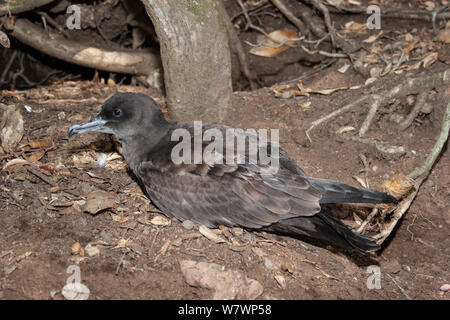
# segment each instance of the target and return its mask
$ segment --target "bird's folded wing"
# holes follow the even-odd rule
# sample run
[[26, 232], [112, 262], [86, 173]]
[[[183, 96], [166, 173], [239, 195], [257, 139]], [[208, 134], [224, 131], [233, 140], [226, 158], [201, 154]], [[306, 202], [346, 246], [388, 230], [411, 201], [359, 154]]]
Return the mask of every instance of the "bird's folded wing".
[[204, 164], [195, 165], [173, 166], [169, 168], [165, 165], [163, 170], [159, 170], [152, 161], [151, 165], [141, 165], [139, 172], [139, 176], [153, 202], [164, 212], [182, 220], [188, 219], [210, 227], [215, 227], [221, 224], [231, 226], [238, 225], [250, 228], [259, 228], [270, 225], [281, 220], [298, 216], [311, 216], [320, 211], [319, 200], [321, 196], [320, 192], [311, 186], [306, 177], [300, 176], [284, 168], [273, 174], [261, 173], [261, 168], [251, 164], [228, 165], [224, 164], [208, 165], [206, 169]]

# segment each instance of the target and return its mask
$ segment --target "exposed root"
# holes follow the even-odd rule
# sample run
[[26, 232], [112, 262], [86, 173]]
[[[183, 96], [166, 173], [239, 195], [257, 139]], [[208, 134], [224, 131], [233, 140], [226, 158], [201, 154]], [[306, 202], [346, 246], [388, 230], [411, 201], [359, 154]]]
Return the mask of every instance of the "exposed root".
[[238, 57], [240, 66], [248, 81], [249, 81], [250, 87], [253, 90], [257, 89], [260, 82], [255, 72], [250, 69], [248, 64], [247, 57], [243, 48], [240, 40], [231, 21], [228, 17], [228, 13], [223, 8], [222, 13], [225, 17], [225, 22], [227, 29], [230, 44], [230, 48], [235, 51], [235, 52]]
[[[445, 7], [436, 12], [437, 13], [422, 10], [400, 9], [385, 10], [380, 12], [381, 17], [385, 18], [400, 19], [405, 19], [420, 20], [432, 22], [434, 18], [434, 20], [444, 20], [450, 18], [450, 12], [443, 12], [445, 9]], [[333, 13], [342, 13], [346, 14], [350, 13], [357, 14], [366, 14], [366, 8], [347, 8], [341, 7], [337, 8], [330, 7], [329, 11]]]
[[16, 14], [21, 13], [32, 10], [39, 7], [46, 5], [54, 1], [55, 0], [21, 0], [17, 1], [8, 1], [5, 3], [1, 3], [0, 6], [0, 16], [6, 14]]
[[361, 127], [359, 131], [359, 136], [362, 137], [368, 130], [378, 110], [381, 103], [381, 98], [377, 95], [373, 95], [374, 102], [372, 104], [370, 108], [366, 118], [361, 126]]
[[161, 64], [159, 55], [140, 51], [122, 51], [106, 50], [101, 48], [89, 46], [78, 42], [61, 39], [52, 39], [41, 29], [32, 23], [25, 19], [19, 19], [15, 22], [14, 29], [9, 34], [25, 44], [49, 55], [71, 63], [100, 70], [114, 72], [149, 76], [157, 69], [161, 69]]
[[[428, 156], [425, 162], [421, 167], [416, 169], [407, 176], [411, 179], [416, 179], [414, 191], [412, 192], [404, 199], [401, 202], [395, 210], [388, 225], [379, 233], [372, 237], [376, 239], [378, 244], [383, 243], [392, 232], [398, 222], [408, 210], [416, 196], [423, 182], [429, 174], [438, 156], [442, 150], [445, 143], [447, 141], [450, 127], [450, 102], [447, 106], [443, 119], [441, 131], [435, 144]], [[378, 213], [373, 210], [357, 231], [358, 232], [363, 232], [366, 226], [373, 221], [373, 220]]]
[[315, 8], [321, 12], [324, 17], [325, 24], [327, 28], [330, 35], [330, 38], [333, 45], [336, 45], [336, 34], [335, 29], [331, 21], [329, 11], [325, 5], [319, 0], [303, 0], [306, 2], [310, 4]]
[[317, 126], [326, 122], [354, 108], [367, 101], [372, 100], [376, 101], [380, 100], [380, 104], [399, 95], [406, 95], [414, 93], [418, 91], [438, 85], [442, 85], [450, 83], [450, 69], [433, 74], [408, 80], [400, 84], [389, 90], [384, 91], [380, 93], [363, 96], [357, 100], [337, 110], [336, 110], [325, 116], [312, 122], [310, 126], [305, 132], [310, 144], [312, 141], [310, 134], [311, 130]]
[[426, 161], [421, 167], [417, 168], [407, 176], [410, 178], [415, 179], [421, 176], [426, 177], [429, 173], [435, 162], [437, 158], [441, 152], [448, 138], [450, 127], [450, 101], [446, 108], [444, 115], [440, 133], [435, 144], [430, 152], [427, 157]]
[[374, 146], [377, 150], [383, 153], [390, 154], [403, 154], [407, 152], [403, 146], [386, 146], [383, 142], [377, 141], [373, 139], [367, 138], [362, 138], [358, 136], [350, 136], [349, 139], [355, 141], [366, 144]]
[[308, 34], [308, 30], [307, 26], [290, 11], [281, 0], [271, 0], [271, 1], [286, 17], [289, 21], [290, 21], [298, 28], [302, 35], [306, 35]]
[[419, 114], [423, 107], [425, 103], [427, 98], [428, 92], [424, 91], [419, 93], [415, 105], [411, 111], [401, 124], [399, 126], [400, 130], [405, 130], [411, 125], [414, 120]]

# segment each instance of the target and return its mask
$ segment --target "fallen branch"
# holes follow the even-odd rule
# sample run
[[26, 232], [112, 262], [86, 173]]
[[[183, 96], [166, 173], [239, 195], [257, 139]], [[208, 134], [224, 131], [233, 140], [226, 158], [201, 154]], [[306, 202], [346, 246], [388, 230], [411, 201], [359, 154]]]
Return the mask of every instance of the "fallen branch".
[[107, 50], [102, 48], [90, 46], [79, 42], [62, 39], [54, 39], [50, 37], [41, 29], [32, 23], [25, 19], [18, 19], [15, 23], [14, 28], [9, 34], [21, 42], [49, 55], [65, 61], [71, 63], [91, 68], [105, 71], [148, 76], [161, 67], [160, 56], [153, 53], [137, 51], [114, 50]]
[[[430, 12], [422, 10], [398, 9], [393, 9], [389, 10], [385, 10], [380, 12], [381, 17], [385, 18], [398, 19], [405, 19], [422, 20], [432, 22], [433, 20], [433, 12]], [[330, 7], [329, 10], [330, 12], [339, 14], [367, 14], [366, 8], [338, 8]], [[450, 12], [441, 12], [434, 15], [434, 20], [441, 19], [450, 19]]]
[[1, 3], [0, 6], [0, 16], [6, 14], [16, 14], [21, 13], [32, 10], [39, 7], [46, 5], [54, 1], [55, 0], [32, 0], [10, 1], [10, 0], [5, 3]]

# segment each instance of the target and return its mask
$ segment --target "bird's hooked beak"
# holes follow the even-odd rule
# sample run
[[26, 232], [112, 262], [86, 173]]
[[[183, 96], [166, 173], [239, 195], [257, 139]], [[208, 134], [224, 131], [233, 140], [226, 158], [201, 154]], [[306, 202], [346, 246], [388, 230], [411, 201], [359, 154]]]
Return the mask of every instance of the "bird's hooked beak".
[[107, 122], [107, 121], [103, 119], [99, 116], [92, 118], [91, 121], [85, 123], [79, 124], [75, 124], [69, 127], [68, 132], [68, 134], [69, 138], [74, 135], [76, 134], [93, 131], [98, 132], [113, 134], [112, 130], [106, 126]]

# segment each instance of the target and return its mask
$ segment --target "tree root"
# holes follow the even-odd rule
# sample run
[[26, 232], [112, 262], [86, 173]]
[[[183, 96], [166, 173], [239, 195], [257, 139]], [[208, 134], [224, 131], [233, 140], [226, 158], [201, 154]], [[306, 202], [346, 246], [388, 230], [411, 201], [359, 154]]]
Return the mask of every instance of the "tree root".
[[250, 85], [250, 88], [253, 90], [257, 89], [260, 82], [255, 72], [250, 69], [248, 64], [247, 57], [243, 48], [240, 40], [237, 35], [231, 20], [228, 15], [228, 14], [224, 8], [221, 11], [225, 18], [225, 22], [227, 29], [230, 45], [230, 49], [235, 52], [239, 60], [239, 64]]
[[16, 14], [21, 13], [32, 10], [39, 7], [46, 5], [54, 1], [55, 0], [23, 0], [19, 1], [10, 1], [5, 3], [1, 3], [0, 6], [0, 16], [7, 14]]
[[283, 0], [271, 0], [271, 1], [286, 17], [289, 21], [290, 21], [298, 28], [302, 35], [307, 35], [308, 33], [308, 29], [304, 22], [303, 22], [294, 15], [285, 5], [282, 1]]
[[[402, 200], [395, 210], [388, 225], [379, 233], [372, 237], [376, 239], [378, 244], [383, 243], [390, 235], [398, 222], [408, 210], [416, 196], [422, 184], [428, 176], [432, 168], [443, 148], [448, 138], [450, 127], [450, 103], [448, 103], [443, 119], [440, 133], [435, 144], [427, 157], [427, 158], [422, 166], [416, 169], [408, 175], [408, 179], [416, 179], [415, 184], [414, 191], [409, 194], [406, 198]], [[367, 225], [374, 219], [377, 214], [377, 211], [373, 210], [356, 232], [362, 233]]]
[[[385, 10], [380, 12], [381, 17], [385, 18], [400, 19], [405, 19], [420, 20], [432, 22], [432, 21], [440, 19], [450, 19], [450, 12], [441, 12], [434, 15], [433, 16], [433, 12], [423, 11], [424, 10], [396, 9], [391, 10]], [[333, 13], [340, 14], [347, 14], [351, 13], [356, 14], [366, 14], [366, 8], [345, 8], [341, 7], [337, 8], [330, 7], [329, 11]]]
[[53, 39], [47, 35], [44, 31], [32, 23], [25, 19], [18, 19], [15, 23], [13, 30], [9, 32], [11, 36], [15, 37], [19, 41], [49, 55], [65, 61], [90, 68], [112, 72], [149, 76], [157, 70], [161, 68], [160, 55], [147, 52], [118, 50], [114, 51], [86, 45], [78, 42], [61, 39]]
[[424, 91], [419, 93], [415, 104], [414, 107], [405, 119], [399, 126], [400, 130], [405, 130], [411, 125], [414, 120], [419, 114], [423, 107], [425, 103], [427, 98], [428, 92]]
[[437, 139], [435, 144], [429, 154], [425, 162], [421, 167], [417, 168], [407, 176], [410, 178], [415, 179], [421, 176], [426, 177], [429, 173], [435, 162], [437, 158], [441, 152], [448, 138], [450, 127], [450, 101], [446, 108], [445, 114], [444, 115], [440, 133]]
[[[408, 80], [400, 84], [389, 90], [384, 91], [380, 93], [363, 96], [357, 100], [337, 110], [336, 110], [325, 116], [312, 122], [310, 126], [306, 131], [306, 135], [310, 145], [312, 142], [310, 135], [311, 130], [317, 126], [326, 122], [354, 108], [367, 101], [373, 100], [374, 101], [380, 100], [380, 104], [383, 102], [399, 95], [406, 95], [416, 93], [420, 90], [438, 85], [441, 85], [450, 83], [450, 69], [433, 74]], [[367, 132], [371, 120], [366, 120], [364, 126], [363, 134]], [[372, 119], [374, 115], [369, 114]], [[373, 106], [372, 109], [376, 109]]]

